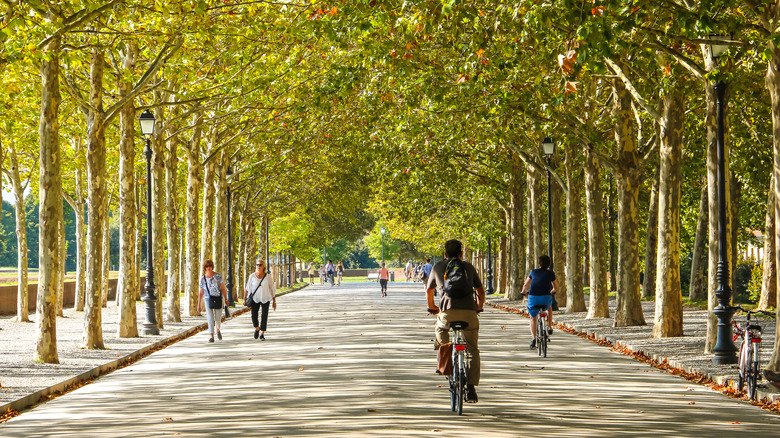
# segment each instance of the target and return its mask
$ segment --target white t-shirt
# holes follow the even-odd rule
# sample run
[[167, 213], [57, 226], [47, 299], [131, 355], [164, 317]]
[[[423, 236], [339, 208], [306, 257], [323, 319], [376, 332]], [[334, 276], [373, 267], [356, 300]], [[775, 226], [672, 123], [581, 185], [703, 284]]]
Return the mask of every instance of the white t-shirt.
[[[257, 303], [266, 303], [272, 300], [276, 292], [276, 286], [271, 274], [267, 273], [262, 283], [253, 296], [253, 301]], [[256, 289], [261, 280], [254, 272], [249, 275], [246, 283], [245, 290], [250, 294]]]

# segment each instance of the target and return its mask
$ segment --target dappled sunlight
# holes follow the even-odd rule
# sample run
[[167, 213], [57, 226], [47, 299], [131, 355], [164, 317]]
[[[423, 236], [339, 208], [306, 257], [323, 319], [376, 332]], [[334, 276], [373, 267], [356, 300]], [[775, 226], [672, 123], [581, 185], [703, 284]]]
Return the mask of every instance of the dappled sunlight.
[[556, 330], [545, 359], [529, 348], [528, 319], [490, 309], [482, 313], [480, 344], [483, 362], [479, 404], [466, 404], [463, 417], [451, 413], [446, 378], [435, 374], [435, 353], [432, 347], [434, 317], [427, 316], [421, 284], [390, 284], [388, 298], [380, 298], [373, 284], [352, 283], [341, 287], [314, 286], [278, 299], [278, 310], [270, 313], [266, 342], [255, 341], [248, 313], [222, 325], [224, 340], [209, 344], [205, 333], [198, 334], [17, 417], [0, 427], [3, 436], [69, 436], [75, 431], [84, 436], [129, 436], [167, 434], [230, 436], [447, 436], [536, 437], [569, 436], [725, 436], [749, 432], [753, 437], [773, 433], [780, 424], [776, 416], [655, 369], [587, 341]]

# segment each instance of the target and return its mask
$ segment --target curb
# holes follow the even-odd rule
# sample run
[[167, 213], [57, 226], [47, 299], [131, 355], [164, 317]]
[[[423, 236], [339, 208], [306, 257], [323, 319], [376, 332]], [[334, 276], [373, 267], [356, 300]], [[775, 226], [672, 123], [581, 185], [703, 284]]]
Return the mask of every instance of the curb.
[[[577, 335], [603, 346], [613, 349], [638, 361], [647, 363], [653, 367], [675, 374], [694, 382], [707, 386], [706, 381], [702, 381], [701, 376], [721, 388], [713, 387], [712, 389], [731, 397], [742, 399], [737, 391], [737, 383], [734, 379], [723, 376], [717, 376], [707, 372], [703, 372], [690, 365], [684, 364], [676, 360], [671, 360], [666, 356], [660, 354], [647, 352], [640, 348], [636, 348], [629, 342], [618, 340], [613, 340], [603, 335], [599, 335], [598, 330], [590, 328], [583, 331], [572, 323], [565, 322], [553, 324], [569, 333]], [[780, 399], [780, 393], [767, 391], [763, 388], [757, 388], [756, 402], [750, 401], [760, 406], [767, 404], [775, 405]], [[486, 300], [487, 304], [499, 310], [519, 314], [525, 317], [530, 317], [524, 309], [501, 304], [497, 304]], [[640, 359], [643, 355], [647, 360]], [[677, 374], [671, 371], [678, 370]]]
[[[179, 342], [207, 329], [208, 323], [203, 323], [172, 336], [143, 347], [123, 357], [98, 366], [85, 372], [6, 404], [0, 406], [0, 423], [4, 422], [23, 411], [36, 405], [72, 391], [97, 378], [132, 364], [138, 360], [158, 350]], [[223, 317], [223, 321], [233, 319], [251, 310], [244, 306], [231, 314], [229, 319]], [[305, 288], [309, 284], [276, 294], [277, 297], [285, 295]]]

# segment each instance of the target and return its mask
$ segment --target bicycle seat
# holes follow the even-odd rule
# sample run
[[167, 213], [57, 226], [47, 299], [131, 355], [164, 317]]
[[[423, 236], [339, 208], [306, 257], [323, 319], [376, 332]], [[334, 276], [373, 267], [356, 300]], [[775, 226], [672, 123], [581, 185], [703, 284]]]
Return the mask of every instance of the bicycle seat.
[[757, 325], [754, 325], [752, 324], [746, 327], [747, 330], [757, 330], [761, 331], [762, 330], [761, 326]]
[[467, 328], [468, 327], [468, 323], [464, 321], [454, 321], [449, 323], [449, 327], [454, 330], [463, 330]]

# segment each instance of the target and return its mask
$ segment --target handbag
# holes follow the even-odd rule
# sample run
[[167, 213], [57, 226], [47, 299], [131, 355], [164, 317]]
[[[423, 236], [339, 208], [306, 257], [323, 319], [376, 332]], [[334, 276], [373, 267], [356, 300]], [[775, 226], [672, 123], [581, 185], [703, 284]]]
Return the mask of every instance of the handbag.
[[253, 297], [254, 295], [262, 284], [266, 276], [264, 274], [263, 278], [261, 278], [260, 282], [253, 292], [249, 294], [245, 300], [244, 304], [246, 307], [250, 307], [252, 302], [253, 302]]
[[438, 351], [438, 361], [437, 372], [442, 375], [451, 375], [453, 371], [452, 356], [452, 342], [440, 344]]
[[[211, 309], [222, 309], [223, 305], [223, 300], [221, 294], [216, 296], [212, 295], [209, 292], [209, 306], [207, 306]], [[209, 286], [209, 285], [204, 276], [204, 282], [208, 292]]]

